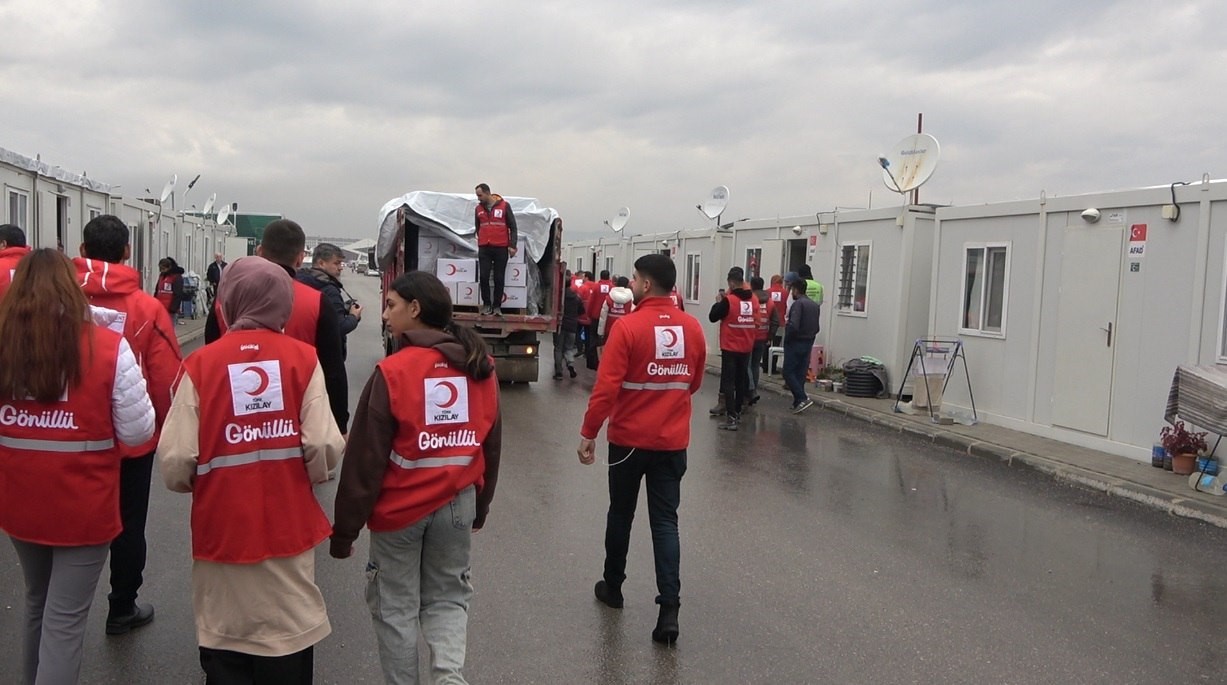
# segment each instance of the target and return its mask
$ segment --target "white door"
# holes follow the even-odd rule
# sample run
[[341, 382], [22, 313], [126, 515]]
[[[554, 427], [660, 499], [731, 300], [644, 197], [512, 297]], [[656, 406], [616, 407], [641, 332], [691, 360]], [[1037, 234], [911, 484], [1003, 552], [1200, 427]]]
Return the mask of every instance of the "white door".
[[786, 273], [788, 269], [784, 264], [784, 241], [780, 239], [763, 239], [762, 244], [761, 272], [765, 282], [770, 286], [770, 279], [773, 275]]
[[1059, 298], [1057, 305], [1056, 354], [1052, 407], [1054, 424], [1102, 436], [1107, 436], [1110, 409], [1123, 231], [1120, 227], [1094, 228], [1069, 226], [1065, 232]]

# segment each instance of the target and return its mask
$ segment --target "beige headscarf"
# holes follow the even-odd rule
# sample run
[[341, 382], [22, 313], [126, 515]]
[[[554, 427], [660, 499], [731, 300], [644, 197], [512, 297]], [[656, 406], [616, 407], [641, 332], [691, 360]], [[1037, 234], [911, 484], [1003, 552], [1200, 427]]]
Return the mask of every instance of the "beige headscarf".
[[293, 287], [291, 278], [284, 268], [261, 257], [243, 257], [228, 266], [220, 283], [218, 296], [222, 318], [229, 330], [264, 329], [282, 331], [290, 317], [293, 300]]

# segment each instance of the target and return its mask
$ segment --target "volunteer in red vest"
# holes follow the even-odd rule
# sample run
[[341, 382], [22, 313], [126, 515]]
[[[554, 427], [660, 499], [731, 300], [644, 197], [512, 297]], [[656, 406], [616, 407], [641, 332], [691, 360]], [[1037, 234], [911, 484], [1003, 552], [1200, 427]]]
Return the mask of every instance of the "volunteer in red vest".
[[[475, 209], [475, 225], [478, 247], [479, 282], [482, 304], [482, 314], [501, 315], [507, 259], [517, 253], [518, 245], [516, 220], [509, 204], [499, 195], [491, 194], [488, 184], [482, 183], [476, 186], [477, 205]], [[489, 283], [493, 276], [493, 288]]]
[[494, 495], [501, 453], [501, 427], [498, 381], [484, 342], [472, 329], [452, 323], [452, 306], [447, 288], [429, 272], [414, 271], [398, 276], [389, 289], [383, 319], [403, 343], [399, 350], [378, 363], [361, 396], [337, 488], [331, 554], [338, 559], [352, 556], [353, 544], [364, 526], [371, 530], [366, 588], [386, 683], [418, 682], [418, 632], [429, 646], [431, 682], [461, 682], [466, 650], [467, 612], [473, 589], [469, 581], [471, 532], [483, 528]]
[[[313, 346], [322, 367], [330, 405], [336, 425], [342, 434], [346, 433], [349, 420], [348, 397], [348, 385], [340, 323], [335, 310], [329, 305], [324, 293], [296, 280], [293, 285], [293, 306], [289, 320], [285, 323], [285, 334]], [[293, 278], [305, 259], [306, 236], [300, 225], [291, 220], [281, 219], [272, 222], [265, 227], [260, 245], [256, 249], [256, 254], [280, 266]], [[205, 332], [205, 342], [210, 343], [220, 338], [227, 328], [224, 318], [219, 317], [220, 304], [216, 304], [207, 317]]]
[[745, 285], [743, 268], [734, 266], [727, 274], [728, 293], [722, 291], [709, 313], [709, 322], [719, 322], [719, 342], [721, 353], [721, 392], [725, 400], [724, 411], [727, 420], [717, 427], [735, 432], [739, 427], [741, 410], [748, 400], [749, 366], [759, 321], [759, 305], [753, 293]]
[[671, 301], [679, 310], [684, 311], [684, 300], [675, 286], [670, 292], [669, 297]]
[[759, 387], [760, 375], [767, 360], [767, 354], [771, 338], [778, 324], [774, 317], [774, 310], [770, 307], [769, 293], [763, 289], [764, 282], [761, 277], [755, 276], [750, 279], [751, 290], [757, 303], [758, 324], [749, 366], [748, 404], [752, 406], [758, 402], [760, 398], [758, 391]]
[[700, 389], [705, 366], [706, 346], [701, 325], [691, 316], [677, 310], [668, 297], [677, 276], [673, 261], [664, 255], [648, 254], [636, 260], [631, 288], [636, 308], [612, 329], [580, 430], [579, 461], [587, 466], [595, 463], [595, 440], [607, 419], [609, 501], [605, 537], [604, 577], [594, 585], [595, 598], [611, 608], [621, 608], [630, 534], [641, 482], [646, 480], [649, 524], [652, 532], [659, 614], [651, 639], [668, 644], [677, 641], [680, 598], [680, 546], [677, 511], [680, 501], [680, 482], [686, 470], [691, 418], [691, 396]]
[[586, 360], [588, 369], [596, 369], [599, 359], [598, 349], [602, 343], [598, 329], [602, 305], [615, 284], [610, 279], [609, 270], [602, 270], [600, 274], [600, 280], [593, 281], [588, 284], [584, 295], [586, 327]]
[[629, 287], [629, 280], [621, 275], [616, 281], [614, 286], [606, 296], [600, 311], [597, 331], [598, 339], [603, 341], [607, 339], [613, 326], [617, 321], [631, 312], [634, 306], [633, 293]]
[[26, 237], [24, 231], [18, 226], [11, 224], [0, 225], [0, 299], [4, 295], [10, 284], [18, 263], [30, 250], [26, 243]]
[[181, 304], [185, 298], [183, 287], [183, 277], [184, 271], [172, 257], [165, 257], [159, 261], [159, 276], [155, 288], [155, 297], [166, 309], [173, 320], [177, 324], [181, 324], [180, 315]]
[[[770, 315], [775, 318], [777, 324], [771, 335], [771, 346], [780, 346], [782, 335], [780, 330], [785, 322], [789, 294], [786, 289], [782, 275], [776, 274], [771, 277], [770, 284], [767, 292], [770, 303], [769, 308]], [[764, 370], [769, 372], [768, 361], [764, 360]]]
[[21, 658], [9, 653], [5, 681], [16, 681], [17, 663], [22, 663], [23, 683], [77, 683], [88, 614], [111, 541], [120, 533], [120, 443], [139, 446], [153, 436], [155, 420], [143, 377], [129, 344], [121, 335], [86, 320], [90, 309], [70, 261], [57, 250], [45, 248], [34, 251], [19, 263], [8, 295], [0, 304], [0, 424], [0, 528], [12, 538], [26, 586]]
[[[122, 334], [134, 353], [142, 371], [155, 412], [157, 429], [162, 426], [170, 407], [171, 389], [179, 370], [181, 355], [173, 324], [167, 310], [154, 298], [140, 288], [140, 273], [122, 263], [130, 258], [129, 228], [113, 215], [101, 215], [90, 220], [82, 230], [81, 257], [74, 259], [78, 278], [90, 304], [117, 312], [111, 329]], [[124, 458], [120, 470], [120, 512], [123, 530], [111, 544], [109, 610], [105, 631], [112, 635], [124, 634], [151, 621], [154, 616], [154, 606], [135, 602], [143, 580], [147, 548], [145, 534], [151, 477], [157, 440], [156, 434], [142, 446], [121, 449]]]
[[244, 257], [228, 266], [217, 296], [229, 330], [219, 339], [187, 357], [158, 447], [159, 468], [169, 490], [191, 493], [192, 594], [201, 665], [211, 683], [253, 682], [286, 683], [312, 682], [313, 646], [331, 632], [322, 594], [314, 582], [314, 548], [331, 534], [330, 525], [312, 490], [338, 461], [344, 441], [329, 413], [322, 369], [312, 347], [281, 332], [291, 314], [294, 281], [282, 267], [260, 257]]

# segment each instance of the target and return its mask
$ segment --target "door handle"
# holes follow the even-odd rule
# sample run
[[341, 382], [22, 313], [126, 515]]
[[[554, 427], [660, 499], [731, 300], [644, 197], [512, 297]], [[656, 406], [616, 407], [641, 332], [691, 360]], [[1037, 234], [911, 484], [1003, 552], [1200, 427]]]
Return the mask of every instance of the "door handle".
[[1101, 327], [1101, 331], [1107, 332], [1107, 338], [1106, 343], [1107, 347], [1112, 347], [1112, 340], [1113, 326], [1112, 322], [1107, 322], [1107, 328]]

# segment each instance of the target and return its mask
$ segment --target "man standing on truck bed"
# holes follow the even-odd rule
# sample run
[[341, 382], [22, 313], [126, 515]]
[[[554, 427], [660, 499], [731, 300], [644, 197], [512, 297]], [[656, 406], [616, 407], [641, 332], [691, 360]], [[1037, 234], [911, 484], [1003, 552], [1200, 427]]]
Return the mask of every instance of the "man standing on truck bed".
[[[475, 226], [477, 234], [479, 270], [479, 285], [482, 303], [482, 313], [501, 316], [506, 265], [510, 256], [514, 256], [517, 251], [517, 228], [515, 218], [509, 205], [500, 195], [491, 194], [488, 184], [480, 183], [475, 188], [478, 204], [475, 210]], [[492, 275], [494, 283], [491, 289], [490, 282]]]

